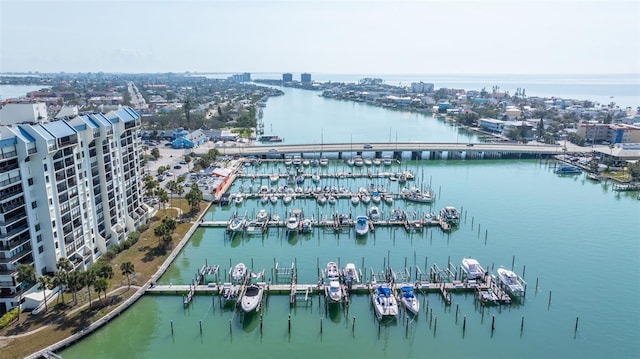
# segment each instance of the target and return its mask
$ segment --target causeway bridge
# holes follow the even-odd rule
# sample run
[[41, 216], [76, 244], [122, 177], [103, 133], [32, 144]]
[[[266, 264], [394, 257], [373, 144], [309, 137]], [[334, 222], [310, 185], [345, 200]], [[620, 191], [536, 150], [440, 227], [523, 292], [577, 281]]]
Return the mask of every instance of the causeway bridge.
[[[389, 142], [375, 143], [334, 143], [312, 144], [282, 144], [276, 143], [257, 146], [218, 147], [219, 151], [226, 155], [254, 156], [264, 158], [271, 158], [275, 159], [296, 155], [303, 157], [314, 157], [328, 155], [339, 159], [352, 157], [356, 155], [380, 157], [387, 156], [397, 159], [405, 158], [418, 159], [472, 159], [495, 158], [537, 158], [554, 156], [572, 150], [562, 145], [499, 143], [441, 143], [419, 142]], [[198, 148], [196, 152], [204, 152], [206, 149]]]

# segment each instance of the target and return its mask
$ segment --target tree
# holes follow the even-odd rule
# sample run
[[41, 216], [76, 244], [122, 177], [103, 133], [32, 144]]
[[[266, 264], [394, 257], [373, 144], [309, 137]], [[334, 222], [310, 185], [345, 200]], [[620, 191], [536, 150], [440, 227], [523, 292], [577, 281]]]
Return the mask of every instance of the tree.
[[50, 288], [51, 282], [51, 277], [50, 277], [46, 275], [42, 275], [37, 279], [39, 286], [39, 290], [40, 288], [43, 292], [44, 296], [45, 312], [49, 311], [48, 310], [47, 299], [47, 295], [46, 290]]
[[[20, 293], [19, 306], [21, 305], [23, 298], [23, 294], [25, 286], [27, 288], [36, 281], [35, 272], [35, 268], [31, 265], [21, 264], [16, 267], [17, 273], [17, 281], [21, 283], [20, 286]], [[20, 307], [18, 310], [18, 319], [19, 321], [19, 316], [21, 309]]]
[[162, 188], [160, 188], [156, 190], [156, 194], [161, 205], [164, 207], [164, 203], [165, 205], [168, 201], [169, 203], [169, 198], [168, 194], [166, 190]]
[[59, 287], [60, 295], [57, 300], [58, 304], [61, 298], [64, 305], [65, 302], [64, 299], [64, 294], [66, 282], [67, 273], [64, 271], [59, 270], [55, 274], [52, 280], [52, 285], [56, 287]]
[[159, 157], [160, 159], [160, 152], [158, 148], [157, 147], [153, 147], [155, 148], [151, 149], [151, 154], [154, 158], [156, 161]]
[[541, 118], [538, 124], [537, 131], [537, 136], [538, 140], [539, 140], [544, 137], [544, 122], [542, 118]]
[[105, 293], [105, 300], [106, 298], [106, 291], [108, 287], [108, 282], [105, 278], [99, 277], [101, 278], [97, 278], [93, 284], [94, 289], [98, 295], [99, 299], [101, 299], [100, 297], [100, 293], [103, 292]]
[[185, 197], [187, 201], [191, 207], [191, 211], [192, 213], [196, 213], [199, 209], [199, 203], [203, 200], [203, 196], [202, 191], [198, 188], [197, 184], [194, 183], [191, 188], [191, 190], [187, 193]]
[[67, 273], [67, 284], [68, 288], [71, 292], [74, 300], [74, 304], [77, 305], [77, 291], [82, 288], [82, 284], [80, 278], [80, 272], [78, 271], [72, 271]]
[[94, 285], [96, 279], [96, 275], [95, 270], [92, 268], [86, 271], [82, 272], [81, 273], [80, 280], [83, 286], [84, 285], [87, 289], [88, 296], [89, 302], [89, 308], [91, 308], [92, 303], [91, 296], [91, 292], [90, 288]]
[[96, 275], [101, 278], [107, 279], [111, 279], [114, 276], [113, 269], [109, 264], [102, 262], [96, 270]]
[[132, 262], [128, 261], [126, 262], [125, 262], [120, 265], [121, 271], [123, 275], [126, 275], [128, 283], [128, 287], [130, 288], [130, 275], [134, 273], [135, 272], [134, 265]]

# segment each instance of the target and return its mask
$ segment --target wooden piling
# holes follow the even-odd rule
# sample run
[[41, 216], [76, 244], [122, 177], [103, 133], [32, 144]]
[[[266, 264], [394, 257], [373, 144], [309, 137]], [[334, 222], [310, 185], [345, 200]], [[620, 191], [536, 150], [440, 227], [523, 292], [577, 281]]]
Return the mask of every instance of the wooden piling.
[[523, 278], [524, 280], [526, 268], [526, 265], [523, 265], [522, 279]]
[[260, 315], [260, 331], [261, 335], [263, 331], [263, 318], [261, 313]]
[[552, 296], [552, 291], [550, 290], [549, 292], [548, 305], [550, 305]]
[[320, 321], [320, 332], [322, 335], [323, 329], [323, 319], [321, 316]]
[[172, 337], [174, 334], [174, 329], [173, 322], [171, 319], [170, 324]]
[[492, 320], [491, 329], [492, 331], [495, 330], [495, 315], [492, 316]]
[[456, 304], [456, 323], [458, 319], [459, 308], [459, 304]]
[[434, 333], [437, 328], [437, 317], [436, 315], [434, 322]]
[[355, 322], [356, 318], [355, 315], [352, 319], [352, 332], [354, 331], [355, 327]]
[[291, 330], [291, 314], [289, 314], [288, 317], [288, 331], [290, 334]]
[[575, 327], [574, 329], [574, 333], [577, 332], [579, 320], [579, 317], [576, 317]]
[[463, 318], [463, 333], [466, 329], [466, 314]]
[[200, 333], [202, 336], [202, 320], [199, 321], [199, 327]]
[[520, 329], [521, 333], [523, 331], [524, 321], [524, 316], [522, 316], [521, 319], [521, 324]]
[[539, 278], [537, 276], [536, 280], [536, 284], [535, 288], [536, 294], [538, 290], [538, 282]]
[[515, 255], [513, 255], [512, 258], [512, 264], [511, 269], [513, 272], [515, 260]]
[[229, 322], [229, 329], [231, 335], [232, 333], [232, 319], [230, 319]]

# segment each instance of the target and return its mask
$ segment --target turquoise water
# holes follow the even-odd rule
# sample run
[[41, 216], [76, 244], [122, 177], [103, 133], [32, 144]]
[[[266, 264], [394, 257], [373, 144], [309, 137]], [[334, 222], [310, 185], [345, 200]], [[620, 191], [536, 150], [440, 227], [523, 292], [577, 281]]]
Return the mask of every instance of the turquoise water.
[[[477, 305], [471, 294], [454, 294], [452, 306], [445, 306], [438, 294], [420, 295], [422, 313], [406, 322], [402, 315], [393, 323], [379, 327], [367, 296], [356, 295], [348, 309], [338, 307], [325, 310], [323, 301], [314, 296], [312, 304], [289, 307], [287, 296], [269, 296], [263, 311], [263, 331], [257, 315], [243, 317], [233, 310], [220, 308], [216, 297], [197, 296], [191, 307], [184, 310], [180, 296], [146, 296], [110, 324], [60, 354], [65, 358], [156, 358], [224, 356], [233, 358], [258, 357], [299, 357], [320, 358], [325, 356], [383, 358], [462, 357], [496, 358], [599, 357], [631, 358], [640, 356], [640, 311], [637, 298], [640, 293], [640, 204], [636, 193], [612, 192], [610, 184], [591, 182], [582, 175], [557, 176], [547, 161], [525, 160], [475, 161], [405, 161], [392, 169], [412, 170], [416, 176], [415, 185], [430, 185], [437, 198], [433, 205], [415, 205], [396, 200], [393, 206], [379, 205], [386, 216], [392, 208], [403, 208], [411, 213], [437, 212], [445, 205], [455, 205], [463, 214], [459, 228], [447, 235], [436, 228], [424, 229], [422, 233], [406, 233], [403, 228], [378, 228], [364, 239], [355, 239], [353, 230], [337, 234], [315, 230], [312, 234], [288, 236], [272, 228], [266, 235], [226, 237], [223, 229], [199, 229], [160, 282], [179, 284], [188, 283], [203, 263], [219, 264], [224, 272], [241, 260], [256, 270], [264, 268], [270, 278], [274, 260], [284, 266], [296, 261], [300, 282], [316, 283], [318, 270], [329, 261], [351, 262], [380, 273], [387, 261], [397, 271], [405, 266], [446, 265], [449, 259], [457, 266], [466, 255], [477, 259], [488, 269], [514, 266], [514, 271], [524, 275], [529, 284], [525, 300], [508, 306], [484, 308]], [[353, 206], [346, 198], [334, 206], [319, 206], [312, 200], [295, 200], [290, 206], [269, 204], [264, 207], [282, 216], [295, 207], [316, 218], [336, 211], [356, 215], [366, 213], [365, 205]], [[233, 211], [250, 216], [263, 206], [256, 201], [246, 201], [241, 207], [213, 208], [205, 219], [227, 220]], [[348, 180], [323, 182], [355, 190], [372, 182], [397, 192], [400, 184], [386, 180]], [[364, 118], [342, 130], [324, 128], [323, 135], [343, 142], [345, 134], [366, 127]], [[277, 125], [286, 123], [285, 106], [280, 110], [270, 101], [265, 111], [265, 122]], [[349, 103], [319, 99], [316, 111], [330, 117], [334, 108]], [[309, 103], [318, 100], [316, 93], [291, 89], [286, 95]], [[249, 173], [284, 171], [282, 167], [265, 164], [245, 169]], [[416, 120], [431, 124], [446, 137], [452, 128], [427, 117]], [[231, 191], [261, 186], [260, 181], [236, 181]], [[318, 134], [306, 132], [295, 137], [299, 142], [312, 142]], [[365, 111], [382, 112], [394, 116], [400, 113], [368, 107]], [[349, 168], [333, 162], [334, 171]], [[380, 139], [388, 135], [389, 129], [380, 129]], [[495, 316], [495, 331], [491, 331], [491, 317]], [[289, 121], [304, 117], [291, 113]], [[287, 332], [290, 313], [292, 331]], [[578, 332], [573, 330], [579, 316]], [[461, 329], [466, 315], [466, 331]], [[519, 329], [524, 316], [524, 331]]]

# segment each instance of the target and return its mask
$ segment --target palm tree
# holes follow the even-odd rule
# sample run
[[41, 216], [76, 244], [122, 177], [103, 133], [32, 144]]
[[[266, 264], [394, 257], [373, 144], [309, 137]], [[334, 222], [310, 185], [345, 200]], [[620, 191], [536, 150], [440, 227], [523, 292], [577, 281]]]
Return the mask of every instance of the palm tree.
[[67, 273], [64, 271], [60, 271], [56, 272], [52, 280], [52, 285], [60, 288], [60, 295], [58, 298], [57, 303], [59, 303], [59, 300], [62, 299], [63, 304], [65, 303], [64, 296], [65, 287], [67, 278]]
[[73, 269], [73, 265], [71, 261], [67, 258], [60, 258], [57, 264], [58, 269], [61, 270], [68, 272]]
[[128, 261], [129, 262], [125, 262], [120, 265], [121, 271], [123, 275], [126, 275], [128, 282], [128, 286], [130, 289], [130, 275], [134, 273], [135, 272], [134, 265], [133, 263]]
[[99, 277], [101, 278], [97, 278], [93, 284], [94, 289], [98, 294], [99, 299], [101, 299], [100, 297], [100, 293], [103, 292], [105, 293], [105, 300], [106, 298], [106, 291], [108, 286], [108, 282], [105, 278]]
[[36, 279], [35, 274], [35, 268], [31, 265], [21, 264], [16, 267], [17, 273], [17, 281], [20, 282], [20, 294], [18, 316], [18, 321], [21, 310], [20, 308], [23, 298], [23, 292], [22, 288], [30, 286], [30, 284], [35, 283]]
[[81, 287], [82, 289], [82, 284], [80, 281], [80, 272], [78, 271], [72, 271], [67, 273], [67, 285], [69, 289], [72, 293], [74, 300], [74, 304], [77, 305], [77, 292]]
[[96, 273], [98, 277], [106, 279], [110, 279], [113, 277], [114, 273], [113, 274], [113, 269], [110, 265], [106, 263], [102, 263], [96, 270]]
[[89, 269], [89, 270], [82, 272], [81, 273], [80, 280], [82, 284], [82, 285], [86, 286], [88, 295], [89, 303], [89, 307], [90, 309], [92, 304], [91, 295], [91, 286], [93, 286], [96, 280], [96, 274], [94, 270], [93, 269]]
[[46, 275], [41, 275], [37, 280], [39, 284], [40, 288], [43, 292], [44, 296], [45, 312], [49, 311], [48, 310], [47, 301], [47, 295], [46, 290], [51, 286], [52, 278]]

